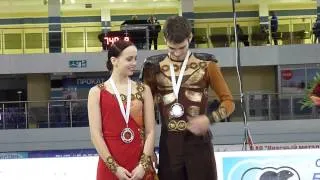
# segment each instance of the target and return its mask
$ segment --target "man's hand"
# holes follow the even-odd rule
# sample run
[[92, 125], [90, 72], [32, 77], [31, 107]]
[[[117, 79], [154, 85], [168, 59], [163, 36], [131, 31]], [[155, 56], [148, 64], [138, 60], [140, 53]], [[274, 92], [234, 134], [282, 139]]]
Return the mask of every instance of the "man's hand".
[[192, 117], [188, 117], [188, 124], [187, 129], [194, 134], [200, 136], [200, 135], [204, 135], [208, 130], [210, 125], [210, 122], [207, 116], [205, 115], [198, 115], [200, 116]]
[[145, 172], [145, 171], [141, 164], [139, 162], [138, 166], [136, 166], [134, 170], [133, 170], [131, 174], [132, 174], [132, 178], [131, 176], [130, 180], [139, 180], [143, 179]]
[[115, 174], [119, 180], [130, 180], [130, 179], [132, 176], [130, 172], [124, 168], [120, 166], [116, 168], [118, 169], [117, 170]]

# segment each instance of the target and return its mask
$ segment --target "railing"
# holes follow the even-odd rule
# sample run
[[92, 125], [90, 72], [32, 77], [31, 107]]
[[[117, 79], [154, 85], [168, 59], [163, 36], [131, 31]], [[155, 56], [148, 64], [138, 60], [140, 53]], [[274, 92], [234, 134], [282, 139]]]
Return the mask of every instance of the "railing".
[[1, 112], [0, 121], [0, 129], [14, 129], [37, 128], [45, 128], [68, 127], [84, 127], [88, 126], [87, 104], [87, 100], [58, 100], [54, 101], [26, 101], [4, 102], [0, 103], [0, 114]]
[[[17, 54], [40, 53], [49, 53], [48, 28], [47, 26], [43, 27], [5, 28], [0, 28], [0, 54]], [[194, 42], [196, 48], [229, 47], [234, 45], [233, 34], [233, 26], [232, 21], [212, 19], [195, 23], [194, 28]], [[61, 52], [65, 53], [74, 52], [98, 52], [102, 50], [102, 45], [97, 36], [101, 33], [101, 26], [73, 26], [71, 27], [61, 27]], [[277, 36], [279, 45], [294, 44], [310, 44], [314, 43], [314, 36], [312, 31], [312, 27], [315, 21], [315, 17], [300, 17], [298, 18], [279, 18], [279, 28]], [[273, 39], [270, 31], [264, 32], [261, 28], [258, 20], [254, 19], [245, 20], [239, 19], [238, 22], [240, 25], [244, 35], [240, 39], [240, 40], [244, 46], [244, 39], [248, 40], [249, 46], [254, 46], [273, 45]], [[162, 32], [160, 32], [158, 39], [158, 49], [165, 49], [166, 47]], [[121, 26], [115, 25], [111, 27], [111, 31], [119, 31]], [[143, 47], [148, 50], [148, 44]]]
[[[88, 127], [87, 100], [83, 99], [84, 100], [68, 100], [46, 101], [32, 101], [0, 102], [0, 129], [14, 129], [37, 128], [47, 128], [70, 127]], [[300, 110], [301, 104], [298, 102], [302, 99], [302, 95], [290, 95], [268, 94], [247, 94], [245, 97], [246, 109], [248, 117], [248, 121], [282, 120], [305, 119], [315, 119], [320, 118], [320, 108], [315, 107], [311, 109]], [[227, 121], [237, 122], [238, 121], [242, 121], [242, 112], [239, 99], [239, 96], [235, 95], [235, 101], [236, 107], [235, 111]], [[209, 109], [211, 105], [211, 101], [208, 105]]]

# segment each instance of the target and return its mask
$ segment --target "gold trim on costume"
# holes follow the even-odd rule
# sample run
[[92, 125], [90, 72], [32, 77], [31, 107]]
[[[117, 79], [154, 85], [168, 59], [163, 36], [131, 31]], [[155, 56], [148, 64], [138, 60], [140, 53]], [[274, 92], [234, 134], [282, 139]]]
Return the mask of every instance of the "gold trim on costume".
[[143, 99], [142, 94], [143, 93], [139, 92], [135, 94], [136, 95], [132, 97], [134, 97], [138, 100], [142, 101]]
[[101, 83], [97, 85], [100, 89], [100, 90], [104, 89], [104, 83]]
[[194, 102], [201, 102], [201, 101], [203, 94], [204, 93], [188, 90], [185, 91], [185, 96], [190, 100]]
[[179, 69], [179, 66], [175, 64], [173, 64], [174, 70], [176, 73]]
[[149, 156], [144, 153], [143, 153], [140, 158], [140, 159], [139, 163], [141, 164], [145, 171], [147, 171], [151, 166], [152, 165], [151, 156]]
[[192, 106], [188, 107], [187, 111], [190, 116], [198, 116], [200, 113], [200, 107], [196, 106]]
[[203, 87], [195, 85], [182, 84], [181, 87], [186, 87], [190, 89], [196, 89], [203, 88]]
[[145, 89], [144, 85], [142, 83], [138, 83], [137, 88], [136, 88], [139, 93], [140, 91], [140, 93], [144, 91]]
[[202, 81], [205, 74], [205, 73], [202, 69], [198, 69], [192, 74], [191, 74], [185, 83], [186, 84], [194, 84], [199, 82]]
[[173, 90], [172, 87], [173, 86], [169, 87], [158, 87], [158, 90], [163, 91], [169, 91]]
[[203, 69], [207, 67], [207, 63], [205, 62], [201, 62], [200, 61], [199, 66]]
[[219, 107], [218, 110], [217, 110], [213, 112], [212, 111], [212, 115], [215, 121], [217, 122], [223, 119], [227, 118], [227, 113], [226, 108], [222, 106], [223, 107]]
[[227, 112], [225, 107], [221, 106], [222, 107], [219, 107], [218, 111], [222, 119], [228, 118], [227, 117]]
[[120, 94], [120, 97], [122, 101], [126, 101], [127, 98], [126, 95]]
[[164, 97], [162, 98], [164, 105], [166, 105], [170, 104], [175, 101], [176, 97], [175, 97], [174, 93], [170, 93], [162, 96]]
[[167, 65], [163, 65], [162, 67], [161, 65], [161, 69], [164, 73], [165, 72], [169, 70], [169, 66]]
[[221, 120], [219, 116], [215, 110], [213, 113], [212, 111], [212, 116], [214, 120], [214, 122], [217, 122]]
[[108, 168], [112, 173], [116, 173], [117, 169], [118, 166], [119, 168], [119, 166], [113, 158], [112, 156], [109, 156], [106, 158], [106, 162], [105, 163]]
[[168, 124], [168, 130], [171, 131], [185, 131], [187, 128], [187, 122], [183, 120], [176, 121], [174, 120], [170, 120]]
[[198, 64], [194, 62], [193, 62], [191, 63], [190, 63], [189, 67], [194, 70], [198, 68]]

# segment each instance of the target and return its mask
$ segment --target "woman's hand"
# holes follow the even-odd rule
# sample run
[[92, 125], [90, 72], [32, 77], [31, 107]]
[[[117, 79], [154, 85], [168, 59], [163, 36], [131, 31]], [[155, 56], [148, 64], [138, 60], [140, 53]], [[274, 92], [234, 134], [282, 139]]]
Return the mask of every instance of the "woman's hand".
[[120, 166], [118, 166], [116, 171], [115, 174], [119, 180], [130, 180], [132, 176], [132, 175], [129, 171], [124, 168]]
[[145, 175], [145, 171], [142, 165], [139, 163], [138, 166], [136, 166], [134, 170], [133, 170], [131, 174], [132, 174], [132, 176], [130, 180], [139, 180], [143, 179], [144, 175]]

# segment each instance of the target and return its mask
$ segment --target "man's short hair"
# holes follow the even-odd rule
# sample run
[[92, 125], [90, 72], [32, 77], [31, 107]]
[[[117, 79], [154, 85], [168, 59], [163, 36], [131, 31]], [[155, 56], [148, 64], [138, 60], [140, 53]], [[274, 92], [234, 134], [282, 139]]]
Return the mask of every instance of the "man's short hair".
[[181, 16], [170, 16], [166, 21], [164, 25], [164, 29], [163, 31], [165, 39], [170, 42], [177, 43], [181, 43], [185, 40], [189, 38], [192, 32], [192, 28], [190, 22], [185, 18]]

